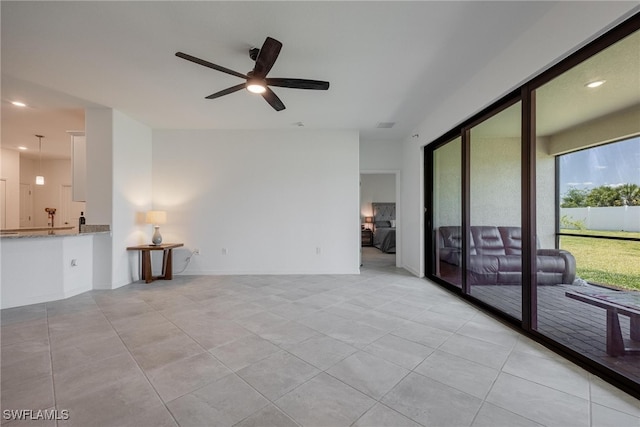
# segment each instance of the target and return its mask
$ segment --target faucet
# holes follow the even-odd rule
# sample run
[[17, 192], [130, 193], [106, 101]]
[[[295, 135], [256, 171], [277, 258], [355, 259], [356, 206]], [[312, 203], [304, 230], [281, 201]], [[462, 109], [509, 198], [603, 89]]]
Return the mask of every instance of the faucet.
[[54, 225], [54, 219], [56, 211], [56, 208], [45, 208], [45, 210], [48, 214], [48, 218], [50, 219], [51, 226], [53, 229]]

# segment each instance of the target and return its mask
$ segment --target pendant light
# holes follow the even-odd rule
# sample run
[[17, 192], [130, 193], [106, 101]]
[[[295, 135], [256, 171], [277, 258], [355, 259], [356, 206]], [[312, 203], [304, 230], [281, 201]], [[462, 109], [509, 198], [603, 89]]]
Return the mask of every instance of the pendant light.
[[42, 170], [41, 163], [41, 141], [43, 137], [42, 135], [35, 135], [39, 140], [39, 175], [37, 175], [35, 181], [36, 185], [44, 185], [45, 183], [44, 176], [41, 175], [41, 168]]

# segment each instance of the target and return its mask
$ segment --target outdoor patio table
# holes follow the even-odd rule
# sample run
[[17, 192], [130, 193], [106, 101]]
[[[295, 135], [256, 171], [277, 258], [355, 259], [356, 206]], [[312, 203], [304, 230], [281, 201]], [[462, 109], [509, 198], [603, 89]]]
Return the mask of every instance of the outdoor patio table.
[[[568, 291], [564, 294], [570, 298], [592, 305], [602, 308], [607, 309], [606, 338], [606, 352], [611, 356], [619, 356], [627, 354], [640, 354], [640, 345], [636, 344], [640, 339], [640, 294], [621, 291], [593, 290]], [[631, 341], [626, 348], [624, 338], [623, 340], [618, 314], [624, 315], [630, 317], [630, 337]]]

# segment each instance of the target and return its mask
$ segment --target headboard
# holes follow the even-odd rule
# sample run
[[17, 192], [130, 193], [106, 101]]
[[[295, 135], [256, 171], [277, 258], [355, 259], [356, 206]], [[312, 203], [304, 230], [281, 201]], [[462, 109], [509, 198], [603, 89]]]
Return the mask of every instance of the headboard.
[[372, 203], [374, 222], [374, 228], [376, 223], [380, 221], [396, 221], [396, 203], [385, 203], [375, 202]]

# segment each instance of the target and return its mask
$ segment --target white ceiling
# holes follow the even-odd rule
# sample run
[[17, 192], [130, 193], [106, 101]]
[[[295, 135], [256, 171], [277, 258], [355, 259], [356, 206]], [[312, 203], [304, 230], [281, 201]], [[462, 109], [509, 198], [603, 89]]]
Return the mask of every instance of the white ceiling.
[[[400, 141], [410, 135], [419, 122], [464, 81], [486, 65], [554, 6], [554, 2], [206, 2], [1, 2], [2, 35], [2, 147], [22, 145], [37, 146], [36, 132], [44, 135], [43, 148], [58, 142], [68, 148], [67, 130], [77, 130], [84, 106], [105, 106], [116, 109], [155, 129], [296, 129], [299, 122], [312, 129], [358, 129], [363, 141], [376, 140]], [[205, 100], [204, 96], [239, 83], [240, 79], [176, 58], [175, 51], [182, 51], [246, 74], [253, 66], [247, 50], [261, 45], [267, 35], [282, 41], [283, 49], [269, 76], [327, 80], [332, 84], [328, 92], [273, 88], [288, 108], [277, 113], [261, 97], [242, 91], [214, 100]], [[19, 112], [8, 102], [19, 98], [30, 106]], [[396, 122], [392, 129], [376, 129], [379, 122]]]

